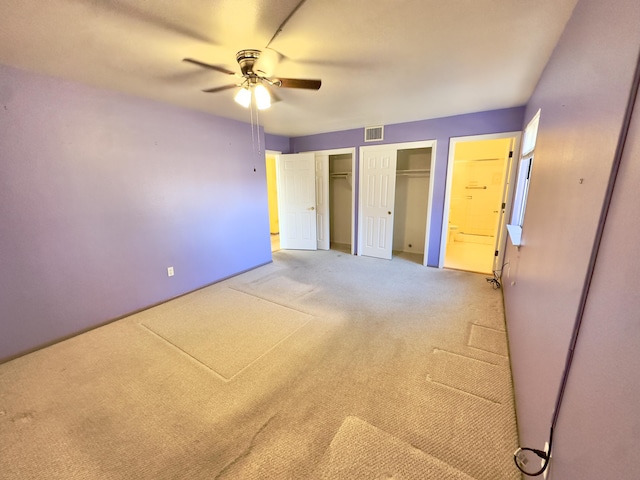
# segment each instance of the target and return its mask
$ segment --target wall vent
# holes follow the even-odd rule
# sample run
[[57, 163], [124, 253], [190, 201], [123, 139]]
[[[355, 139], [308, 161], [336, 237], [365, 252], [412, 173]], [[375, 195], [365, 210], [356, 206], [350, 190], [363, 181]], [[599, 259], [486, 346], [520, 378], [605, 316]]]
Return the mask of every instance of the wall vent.
[[365, 127], [365, 136], [364, 141], [366, 142], [379, 141], [383, 140], [383, 136], [384, 128], [383, 126], [374, 126], [370, 127]]

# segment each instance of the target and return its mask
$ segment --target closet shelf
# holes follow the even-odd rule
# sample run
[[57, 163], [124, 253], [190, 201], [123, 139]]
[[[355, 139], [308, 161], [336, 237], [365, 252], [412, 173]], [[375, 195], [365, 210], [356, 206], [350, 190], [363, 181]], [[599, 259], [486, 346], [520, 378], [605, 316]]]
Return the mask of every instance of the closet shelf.
[[330, 177], [334, 177], [338, 178], [343, 177], [348, 177], [352, 175], [350, 172], [347, 172], [343, 173], [332, 173], [331, 172]]

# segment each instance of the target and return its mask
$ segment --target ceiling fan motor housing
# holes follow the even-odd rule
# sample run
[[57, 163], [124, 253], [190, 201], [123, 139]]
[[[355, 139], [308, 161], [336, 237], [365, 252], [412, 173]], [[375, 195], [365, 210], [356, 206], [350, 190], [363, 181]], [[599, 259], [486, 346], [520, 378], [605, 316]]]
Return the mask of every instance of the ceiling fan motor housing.
[[261, 50], [247, 49], [246, 50], [242, 50], [237, 53], [236, 58], [241, 70], [243, 76], [252, 76], [256, 75], [253, 70], [254, 65], [260, 56]]

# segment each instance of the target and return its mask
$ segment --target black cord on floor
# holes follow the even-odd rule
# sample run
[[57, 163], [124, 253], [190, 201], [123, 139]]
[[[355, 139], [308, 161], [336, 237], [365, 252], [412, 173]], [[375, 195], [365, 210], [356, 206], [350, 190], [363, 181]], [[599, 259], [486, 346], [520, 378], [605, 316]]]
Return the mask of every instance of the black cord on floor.
[[499, 270], [494, 270], [493, 273], [493, 277], [488, 277], [487, 276], [486, 281], [491, 284], [494, 290], [500, 289], [502, 285], [501, 283], [502, 273], [504, 269], [504, 267], [510, 262], [505, 262]]
[[493, 278], [487, 277], [486, 280], [488, 283], [492, 284], [493, 289], [495, 290], [501, 288], [501, 284], [499, 279], [494, 273], [494, 277]]

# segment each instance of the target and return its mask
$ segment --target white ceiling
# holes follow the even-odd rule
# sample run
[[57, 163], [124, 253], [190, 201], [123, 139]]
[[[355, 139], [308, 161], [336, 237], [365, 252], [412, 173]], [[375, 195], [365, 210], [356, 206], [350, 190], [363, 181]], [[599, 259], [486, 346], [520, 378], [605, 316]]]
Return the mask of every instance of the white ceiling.
[[[320, 91], [277, 89], [282, 100], [260, 114], [260, 122], [269, 133], [294, 136], [433, 118], [524, 105], [531, 94], [577, 0], [306, 0], [269, 46], [284, 56], [275, 68], [274, 76], [323, 79]], [[200, 90], [232, 83], [235, 78], [180, 61], [186, 56], [239, 72], [235, 57], [236, 51], [249, 48], [264, 49], [299, 0], [1, 0], [0, 5], [0, 63], [136, 95], [248, 122], [249, 112], [233, 102], [234, 89], [209, 95]]]

